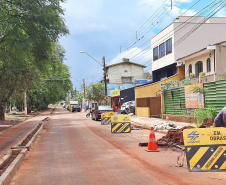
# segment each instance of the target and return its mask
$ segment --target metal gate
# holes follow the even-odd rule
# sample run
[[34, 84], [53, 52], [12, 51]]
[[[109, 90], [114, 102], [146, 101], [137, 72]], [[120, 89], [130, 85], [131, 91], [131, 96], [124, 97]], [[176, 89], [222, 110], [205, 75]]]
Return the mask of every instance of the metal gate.
[[164, 95], [165, 103], [165, 113], [168, 114], [182, 114], [182, 112], [186, 111], [185, 104], [185, 96], [184, 87], [182, 87], [178, 88], [172, 89], [165, 91]]
[[219, 81], [208, 83], [204, 83], [205, 94], [205, 107], [209, 106], [207, 105], [209, 104], [213, 105], [216, 109], [217, 113], [218, 112], [225, 106], [226, 106], [226, 80], [219, 80]]

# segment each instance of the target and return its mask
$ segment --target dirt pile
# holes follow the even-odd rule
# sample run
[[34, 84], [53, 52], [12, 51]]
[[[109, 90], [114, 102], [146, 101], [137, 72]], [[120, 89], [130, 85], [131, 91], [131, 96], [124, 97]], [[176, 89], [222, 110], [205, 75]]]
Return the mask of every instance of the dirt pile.
[[180, 129], [170, 129], [167, 133], [166, 135], [161, 138], [157, 140], [157, 144], [160, 146], [171, 146], [180, 145], [184, 145], [183, 135], [183, 131], [184, 129], [195, 128], [191, 126], [185, 126], [187, 127], [183, 127]]

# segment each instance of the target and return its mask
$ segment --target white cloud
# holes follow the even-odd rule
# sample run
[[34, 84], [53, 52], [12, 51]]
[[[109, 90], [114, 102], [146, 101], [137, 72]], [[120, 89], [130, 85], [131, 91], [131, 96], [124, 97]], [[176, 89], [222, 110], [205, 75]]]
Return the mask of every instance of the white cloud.
[[191, 0], [177, 0], [173, 1], [173, 5], [171, 10], [171, 2], [169, 1], [165, 2], [165, 0], [158, 1], [154, 0], [141, 0], [138, 5], [139, 5], [139, 11], [144, 14], [151, 13], [153, 16], [150, 17], [149, 24], [151, 19], [153, 23], [153, 25], [156, 25], [156, 28], [161, 29], [162, 29], [169, 25], [175, 18], [176, 17], [181, 15], [188, 16], [194, 15], [196, 12], [193, 10], [182, 9], [180, 6], [185, 3], [189, 3], [193, 1]]
[[72, 24], [68, 25], [70, 30], [70, 33], [73, 34], [77, 34], [93, 32], [106, 30], [107, 28], [105, 24], [101, 24], [94, 22], [87, 22], [83, 23], [77, 24]]
[[62, 6], [65, 10], [66, 8], [66, 16], [75, 18], [76, 19], [87, 17], [89, 18], [92, 15], [96, 13], [102, 9], [103, 7], [103, 0], [94, 0], [96, 1], [90, 0], [72, 0], [74, 1], [69, 1], [65, 3], [62, 4]]
[[116, 57], [114, 59], [110, 61], [109, 65], [112, 64], [118, 63], [122, 62], [122, 58], [129, 58], [131, 62], [138, 63], [138, 64], [147, 65], [151, 63], [151, 50], [141, 50], [140, 48], [136, 47], [135, 48], [131, 48], [130, 50], [125, 51], [121, 53]]
[[[164, 16], [160, 22], [161, 17], [157, 16], [152, 23], [148, 22], [149, 20], [145, 23], [146, 25], [151, 24], [155, 25], [156, 23], [155, 29], [160, 29], [160, 30], [171, 24], [174, 19], [178, 16], [184, 14], [182, 15], [189, 16], [194, 15], [196, 12], [193, 10], [182, 9], [181, 10], [180, 5], [184, 3], [189, 3], [193, 1], [191, 0], [178, 0], [174, 1], [172, 8], [173, 9], [170, 9], [171, 5], [170, 1], [166, 2], [169, 4], [164, 4], [164, 6], [160, 6], [166, 1], [164, 0], [158, 0], [160, 1], [152, 0], [140, 0], [138, 4], [138, 11], [142, 14], [149, 14], [153, 15], [155, 12], [159, 15]], [[135, 47], [131, 49], [121, 53], [116, 57], [112, 60], [111, 59], [110, 64], [112, 64], [122, 62], [122, 58], [128, 58], [133, 62], [145, 65], [149, 65], [151, 63], [152, 57], [152, 51], [150, 50], [143, 50], [139, 47]], [[153, 21], [153, 16], [149, 19]], [[165, 14], [167, 9], [168, 10], [167, 14]], [[161, 7], [162, 9], [159, 8]]]
[[223, 9], [219, 11], [216, 15], [216, 17], [226, 17], [226, 8], [223, 8]]
[[67, 26], [69, 27], [71, 35], [72, 34], [77, 34], [104, 30], [106, 29], [106, 27], [98, 18], [98, 12], [100, 12], [103, 8], [103, 0], [94, 0], [96, 1], [90, 0], [72, 0], [74, 1], [69, 1], [66, 3], [62, 4], [63, 9], [65, 9], [65, 15], [64, 17], [66, 21]]

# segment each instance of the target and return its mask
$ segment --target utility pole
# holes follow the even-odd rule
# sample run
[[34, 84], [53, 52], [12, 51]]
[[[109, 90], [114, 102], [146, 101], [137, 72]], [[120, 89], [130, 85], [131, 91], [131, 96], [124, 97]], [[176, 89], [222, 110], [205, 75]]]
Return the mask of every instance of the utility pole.
[[84, 93], [84, 104], [83, 102], [84, 108], [85, 113], [86, 112], [86, 108], [85, 97], [85, 79], [83, 79], [83, 83]]
[[84, 100], [85, 98], [85, 79], [83, 79], [83, 83], [84, 93]]
[[[105, 90], [105, 97], [107, 97], [107, 86], [106, 73], [106, 69], [105, 60], [105, 56], [103, 56], [103, 64], [104, 76]], [[107, 101], [106, 99], [106, 103], [107, 105]]]
[[25, 117], [27, 117], [27, 100], [26, 91], [25, 89], [24, 96], [24, 105]]
[[[86, 54], [95, 61], [103, 67], [104, 72], [104, 76], [105, 90], [105, 97], [107, 97], [107, 87], [106, 72], [105, 57], [104, 55], [103, 58], [103, 64], [102, 64], [94, 58], [89, 54], [83, 51], [80, 51], [80, 53], [85, 53]], [[83, 79], [84, 87], [85, 85], [85, 80]], [[84, 95], [85, 93], [85, 88], [84, 90]], [[107, 105], [107, 101], [106, 99], [106, 103]]]

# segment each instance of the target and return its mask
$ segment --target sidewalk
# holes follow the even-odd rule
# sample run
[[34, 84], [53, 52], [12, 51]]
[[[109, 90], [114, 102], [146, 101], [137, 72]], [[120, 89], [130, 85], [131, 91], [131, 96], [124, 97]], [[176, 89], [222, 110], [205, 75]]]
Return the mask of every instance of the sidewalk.
[[183, 127], [186, 126], [194, 126], [193, 124], [184, 122], [180, 122], [168, 120], [166, 120], [159, 118], [153, 118], [149, 117], [151, 118], [145, 117], [138, 117], [134, 115], [130, 115], [131, 117], [131, 124], [136, 127], [140, 127], [150, 129], [151, 127], [155, 127], [156, 125], [160, 125], [164, 123], [174, 124], [174, 125]]

